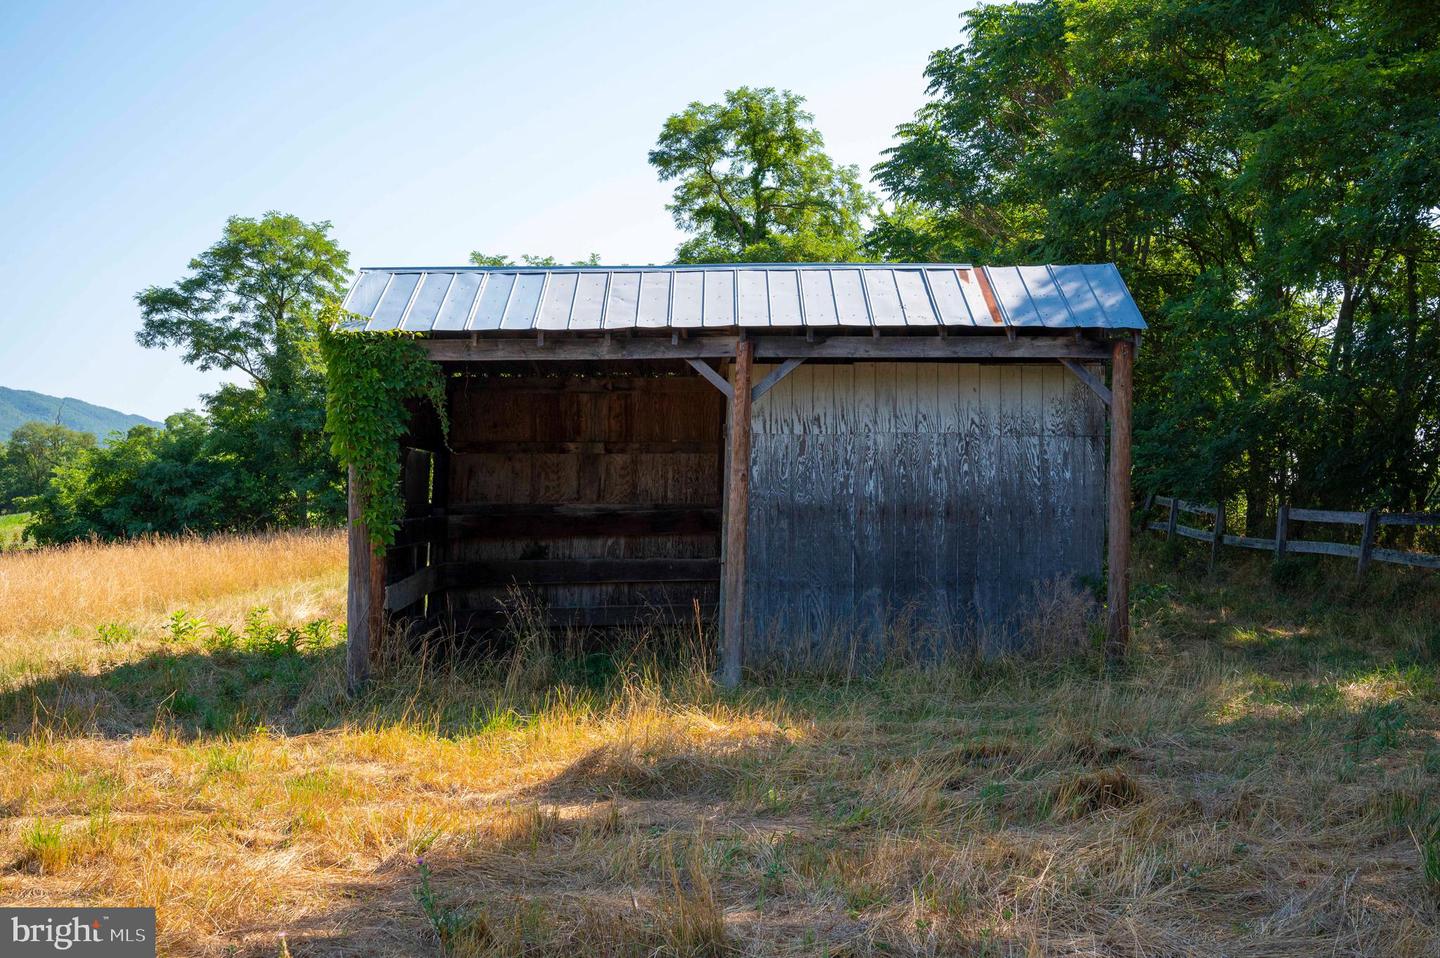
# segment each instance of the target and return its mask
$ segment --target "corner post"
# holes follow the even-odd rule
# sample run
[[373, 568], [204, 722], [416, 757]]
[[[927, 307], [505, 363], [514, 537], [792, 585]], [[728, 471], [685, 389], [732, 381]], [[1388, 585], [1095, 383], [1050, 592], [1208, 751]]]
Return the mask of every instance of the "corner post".
[[737, 345], [730, 407], [726, 491], [724, 562], [722, 589], [723, 614], [720, 683], [725, 688], [736, 688], [741, 678], [745, 620], [744, 593], [748, 531], [748, 512], [751, 448], [752, 373], [755, 345], [753, 340], [742, 339]]
[[361, 518], [363, 500], [355, 468], [350, 466], [348, 472], [347, 511], [348, 515], [348, 559], [346, 671], [347, 690], [352, 694], [358, 693], [369, 678], [372, 648], [379, 636], [383, 611], [384, 581], [384, 559], [371, 544], [367, 527]]
[[1115, 341], [1112, 346], [1111, 414], [1108, 505], [1108, 585], [1107, 592], [1108, 614], [1106, 650], [1107, 661], [1114, 662], [1122, 658], [1128, 646], [1130, 633], [1128, 597], [1131, 532], [1130, 515], [1132, 451], [1131, 443], [1132, 390], [1134, 355], [1134, 342], [1127, 339]]

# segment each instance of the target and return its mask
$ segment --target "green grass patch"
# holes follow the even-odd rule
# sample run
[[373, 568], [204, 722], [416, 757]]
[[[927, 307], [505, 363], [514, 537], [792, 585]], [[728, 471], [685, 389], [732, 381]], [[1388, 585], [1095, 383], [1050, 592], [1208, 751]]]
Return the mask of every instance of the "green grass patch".
[[30, 519], [30, 513], [15, 513], [11, 514], [0, 514], [0, 552], [9, 551], [30, 547], [30, 543], [23, 539], [23, 532]]

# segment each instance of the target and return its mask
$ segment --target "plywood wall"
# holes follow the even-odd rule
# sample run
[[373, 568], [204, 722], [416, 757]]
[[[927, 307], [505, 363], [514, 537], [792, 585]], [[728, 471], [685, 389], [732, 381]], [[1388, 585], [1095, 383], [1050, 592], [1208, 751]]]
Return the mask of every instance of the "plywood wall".
[[1012, 625], [1042, 581], [1058, 576], [1099, 578], [1103, 559], [1105, 449], [1103, 404], [1058, 363], [1033, 365], [898, 363], [800, 366], [755, 406], [747, 583], [748, 656], [759, 660], [779, 650], [789, 655], [873, 654], [887, 635], [920, 648], [964, 641], [976, 621]]

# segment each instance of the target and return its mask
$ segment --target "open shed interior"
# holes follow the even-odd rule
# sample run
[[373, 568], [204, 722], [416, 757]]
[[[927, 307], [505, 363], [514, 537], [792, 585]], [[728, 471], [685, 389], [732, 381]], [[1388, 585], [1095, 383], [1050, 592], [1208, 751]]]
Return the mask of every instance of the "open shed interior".
[[387, 563], [387, 582], [400, 583], [427, 565], [434, 569], [427, 601], [404, 610], [427, 626], [463, 633], [496, 629], [519, 610], [553, 626], [618, 627], [712, 618], [718, 601], [725, 420], [724, 396], [686, 366], [671, 363], [633, 364], [570, 364], [560, 370], [508, 369], [453, 375], [448, 382], [449, 447], [438, 447], [432, 429], [415, 429], [412, 440], [437, 449], [431, 490], [421, 488], [422, 463], [408, 500], [415, 504], [406, 523], [417, 531], [398, 550], [409, 558]]

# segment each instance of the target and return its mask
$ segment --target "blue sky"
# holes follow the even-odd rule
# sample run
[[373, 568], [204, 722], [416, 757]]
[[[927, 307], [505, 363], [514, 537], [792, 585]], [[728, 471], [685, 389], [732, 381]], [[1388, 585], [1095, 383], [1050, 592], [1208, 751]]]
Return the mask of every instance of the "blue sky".
[[806, 96], [833, 157], [867, 170], [922, 101], [928, 52], [958, 41], [961, 2], [683, 3], [291, 3], [4, 3], [0, 15], [0, 218], [6, 226], [0, 245], [0, 385], [71, 396], [156, 418], [193, 405], [220, 380], [182, 365], [177, 355], [136, 346], [135, 291], [181, 278], [188, 259], [216, 240], [227, 215], [280, 210], [311, 220], [329, 219], [354, 266], [463, 263], [470, 250], [579, 257], [597, 251], [606, 263], [667, 262], [679, 238], [664, 207], [668, 194], [644, 159], [664, 118], [694, 100], [713, 100], [737, 85], [785, 87]]

